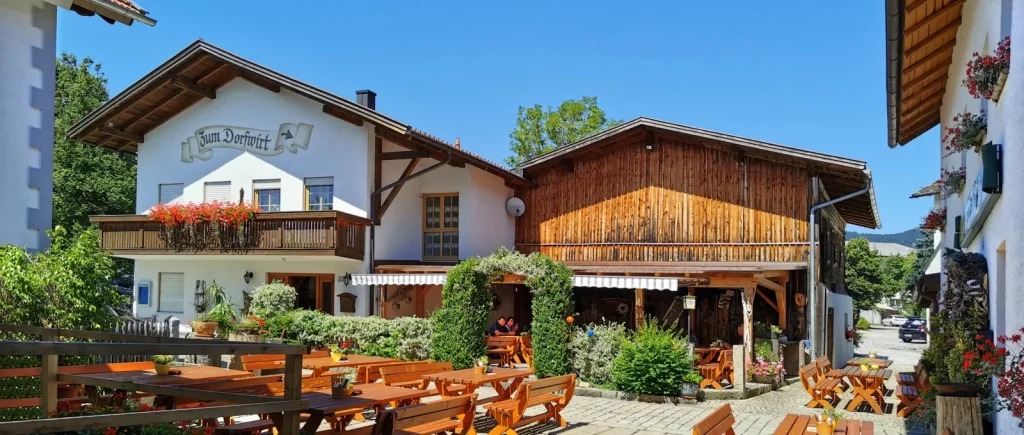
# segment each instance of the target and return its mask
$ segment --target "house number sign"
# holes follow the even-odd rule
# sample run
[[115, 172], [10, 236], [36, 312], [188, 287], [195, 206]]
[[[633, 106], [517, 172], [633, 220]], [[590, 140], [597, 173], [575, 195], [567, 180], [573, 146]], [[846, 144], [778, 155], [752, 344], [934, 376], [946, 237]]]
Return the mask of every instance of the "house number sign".
[[278, 130], [265, 130], [246, 127], [223, 125], [211, 125], [196, 130], [194, 134], [181, 144], [182, 151], [181, 160], [186, 163], [192, 163], [195, 159], [208, 160], [213, 157], [213, 149], [220, 148], [230, 148], [264, 156], [275, 156], [282, 153], [286, 150], [294, 154], [300, 149], [307, 150], [313, 126], [302, 123], [282, 123]]

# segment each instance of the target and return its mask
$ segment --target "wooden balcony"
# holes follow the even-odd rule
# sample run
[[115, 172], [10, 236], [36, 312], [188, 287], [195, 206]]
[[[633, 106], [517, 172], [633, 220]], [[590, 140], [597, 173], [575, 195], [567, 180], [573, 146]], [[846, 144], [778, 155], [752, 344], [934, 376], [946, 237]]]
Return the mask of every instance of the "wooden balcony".
[[366, 226], [372, 224], [368, 219], [336, 211], [303, 211], [299, 212], [266, 212], [257, 214], [255, 221], [243, 226], [239, 234], [245, 243], [230, 243], [223, 240], [237, 240], [230, 235], [218, 238], [207, 225], [200, 225], [195, 232], [206, 240], [204, 250], [180, 250], [169, 247], [164, 238], [162, 224], [142, 215], [93, 216], [89, 219], [100, 228], [100, 246], [116, 255], [157, 255], [176, 254], [231, 255], [235, 254], [335, 256], [359, 260], [364, 260]]

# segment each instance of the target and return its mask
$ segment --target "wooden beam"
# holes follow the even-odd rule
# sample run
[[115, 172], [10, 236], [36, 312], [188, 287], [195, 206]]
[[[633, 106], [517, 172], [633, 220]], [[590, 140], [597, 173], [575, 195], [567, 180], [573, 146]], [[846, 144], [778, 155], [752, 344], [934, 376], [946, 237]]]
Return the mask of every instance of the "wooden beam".
[[757, 279], [757, 284], [761, 286], [777, 292], [787, 290], [783, 286], [775, 282], [766, 279], [760, 278], [762, 279]]
[[942, 92], [945, 87], [945, 81], [936, 81], [926, 86], [922, 87], [914, 92], [910, 93], [904, 92], [901, 101], [901, 106], [906, 106], [910, 100], [924, 96], [925, 98], [930, 97], [936, 93], [936, 91]]
[[635, 299], [634, 303], [635, 317], [635, 327], [639, 328], [644, 322], [645, 318], [645, 312], [644, 289], [635, 289]]
[[935, 115], [934, 123], [923, 123], [918, 127], [914, 129], [908, 129], [899, 135], [900, 140], [903, 144], [924, 133], [934, 127], [940, 124], [940, 120], [938, 118], [938, 111]]
[[99, 129], [100, 132], [106, 134], [130, 141], [136, 143], [144, 143], [144, 138], [143, 136], [131, 133], [121, 130], [115, 128], [111, 126], [101, 126]]
[[943, 45], [929, 54], [910, 64], [904, 65], [902, 73], [906, 74], [923, 65], [935, 58], [947, 54], [952, 51], [956, 44], [956, 40], [954, 39]]
[[216, 354], [237, 355], [260, 354], [304, 354], [308, 350], [308, 346], [273, 344], [267, 344], [232, 342], [209, 344], [172, 344], [61, 342], [42, 341], [36, 342], [12, 341], [0, 341], [0, 356], [44, 355], [48, 354], [67, 355], [152, 355], [162, 353], [176, 355], [201, 355]]
[[276, 83], [267, 80], [242, 69], [237, 70], [239, 77], [255, 85], [275, 93], [280, 93], [281, 87]]
[[764, 271], [759, 274], [755, 274], [755, 278], [766, 278], [771, 279], [784, 278], [788, 278], [790, 271], [782, 270], [770, 270], [768, 271]]
[[900, 122], [900, 126], [905, 132], [912, 128], [919, 127], [923, 124], [930, 124], [940, 113], [941, 106], [936, 106], [931, 108], [928, 112], [925, 112], [910, 120]]
[[236, 403], [279, 403], [281, 399], [274, 397], [258, 396], [217, 391], [191, 389], [186, 386], [175, 386], [144, 384], [128, 381], [121, 381], [110, 379], [99, 378], [89, 374], [58, 374], [59, 383], [87, 385], [126, 391], [145, 392], [174, 397], [184, 397], [207, 401], [224, 401]]
[[216, 99], [216, 91], [210, 86], [197, 84], [194, 80], [181, 76], [176, 76], [172, 79], [171, 83], [175, 86], [198, 95], [211, 99]]
[[[376, 219], [380, 220], [395, 199], [405, 183], [401, 183], [391, 188], [387, 197], [377, 212]], [[411, 175], [413, 171], [420, 161], [420, 158], [415, 158], [409, 161], [407, 166], [403, 171], [398, 180], [400, 180]]]
[[951, 10], [961, 7], [965, 0], [955, 0], [951, 2], [927, 15], [926, 17], [913, 25], [904, 29], [904, 35], [908, 35], [923, 27], [928, 25], [938, 17]]
[[201, 419], [210, 419], [236, 415], [246, 415], [298, 411], [309, 406], [308, 400], [288, 400], [269, 403], [233, 405], [225, 406], [213, 406], [185, 409], [98, 415], [4, 422], [0, 424], [0, 434], [19, 434], [69, 432], [88, 429], [100, 430], [109, 427], [123, 427], [145, 425], [156, 423], [168, 423]]
[[762, 297], [762, 298], [767, 304], [778, 312], [780, 311], [778, 305], [770, 298], [760, 289], [756, 290], [757, 295]]
[[330, 115], [357, 126], [363, 126], [363, 120], [347, 111], [338, 107], [326, 104], [322, 108], [323, 113]]
[[[374, 155], [374, 193], [371, 198], [371, 212], [370, 216], [373, 221], [373, 225], [380, 225], [380, 219], [378, 215], [381, 205], [381, 196], [382, 192], [378, 192], [382, 186], [382, 157], [383, 139], [379, 136], [375, 136]], [[381, 315], [384, 315], [382, 310]]]
[[[40, 379], [41, 387], [41, 418], [47, 419], [51, 414], [57, 410], [58, 394], [57, 388], [59, 378], [58, 359], [59, 355], [55, 354], [43, 354], [41, 360], [41, 375]], [[42, 339], [50, 341], [59, 341], [59, 336], [52, 333], [43, 334]]]
[[906, 5], [905, 11], [908, 15], [911, 11], [912, 12], [918, 8], [920, 6], [925, 4], [926, 3], [935, 0], [913, 0], [913, 1]]
[[[283, 398], [288, 401], [298, 401], [301, 399], [302, 375], [302, 355], [288, 355], [285, 360], [284, 375], [285, 388]], [[299, 410], [283, 411], [283, 422], [281, 430], [281, 435], [299, 435], [300, 415]]]
[[418, 286], [416, 289], [416, 317], [421, 318], [425, 317], [425, 293], [426, 286]]
[[923, 50], [928, 44], [937, 40], [943, 37], [952, 30], [955, 32], [962, 22], [962, 17], [958, 17], [946, 25], [944, 27], [915, 43], [913, 47], [904, 50], [904, 57], [907, 59]]
[[786, 291], [775, 292], [777, 310], [779, 315], [779, 327], [785, 331], [787, 323], [786, 300]]
[[928, 78], [932, 75], [938, 72], [945, 72], [944, 76], [948, 78], [949, 65], [936, 65], [931, 69], [925, 72], [920, 74], [906, 82], [901, 84], [902, 88], [905, 90], [912, 87]]
[[911, 116], [933, 109], [932, 105], [941, 101], [945, 93], [939, 93], [924, 99], [917, 103], [911, 111], [901, 114], [901, 119], [912, 119]]
[[425, 158], [430, 157], [428, 153], [416, 151], [402, 151], [400, 152], [386, 152], [382, 153], [381, 158], [383, 160], [405, 160], [410, 159]]
[[748, 277], [709, 277], [707, 285], [697, 285], [693, 287], [734, 288], [752, 287], [756, 285], [756, 279], [752, 276]]

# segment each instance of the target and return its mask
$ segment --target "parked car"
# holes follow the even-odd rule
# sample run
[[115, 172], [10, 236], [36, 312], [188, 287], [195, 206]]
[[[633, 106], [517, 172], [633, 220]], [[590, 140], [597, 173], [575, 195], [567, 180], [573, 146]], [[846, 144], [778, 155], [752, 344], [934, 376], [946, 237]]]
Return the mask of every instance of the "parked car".
[[888, 317], [887, 317], [881, 321], [883, 326], [902, 326], [906, 323], [907, 319], [906, 317], [899, 315], [893, 315]]
[[920, 318], [910, 318], [901, 326], [898, 333], [900, 338], [905, 342], [910, 342], [914, 340], [918, 340], [927, 341], [926, 323], [924, 319]]

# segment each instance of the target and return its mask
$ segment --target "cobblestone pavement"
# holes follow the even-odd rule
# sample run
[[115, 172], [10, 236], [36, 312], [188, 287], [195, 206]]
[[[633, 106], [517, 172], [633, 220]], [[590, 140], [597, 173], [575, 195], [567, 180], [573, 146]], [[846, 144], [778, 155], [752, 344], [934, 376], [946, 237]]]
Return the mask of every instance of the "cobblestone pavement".
[[[552, 424], [526, 426], [517, 432], [521, 434], [611, 435], [626, 434], [691, 434], [693, 425], [723, 404], [723, 401], [708, 401], [695, 404], [656, 404], [610, 399], [576, 396], [562, 414], [570, 425], [564, 429]], [[805, 407], [809, 397], [798, 382], [770, 393], [746, 400], [730, 401], [737, 420], [735, 427], [737, 434], [771, 434], [787, 413], [815, 415], [820, 413], [820, 409], [814, 410]], [[873, 349], [895, 361], [892, 367], [894, 373], [901, 371], [912, 371], [925, 345], [921, 343], [905, 344], [896, 337], [896, 328], [883, 328], [879, 327], [865, 332], [861, 350]], [[902, 435], [907, 433], [903, 418], [895, 416], [896, 397], [891, 393], [886, 398], [886, 415], [876, 415], [870, 412], [844, 412], [850, 418], [874, 421], [876, 434]], [[478, 412], [475, 424], [477, 431], [483, 434], [494, 426], [493, 420], [482, 415], [482, 407]], [[847, 392], [839, 404], [844, 409], [851, 397]], [[896, 388], [895, 375], [886, 383], [891, 388]], [[485, 397], [493, 393], [483, 388], [478, 390]]]

